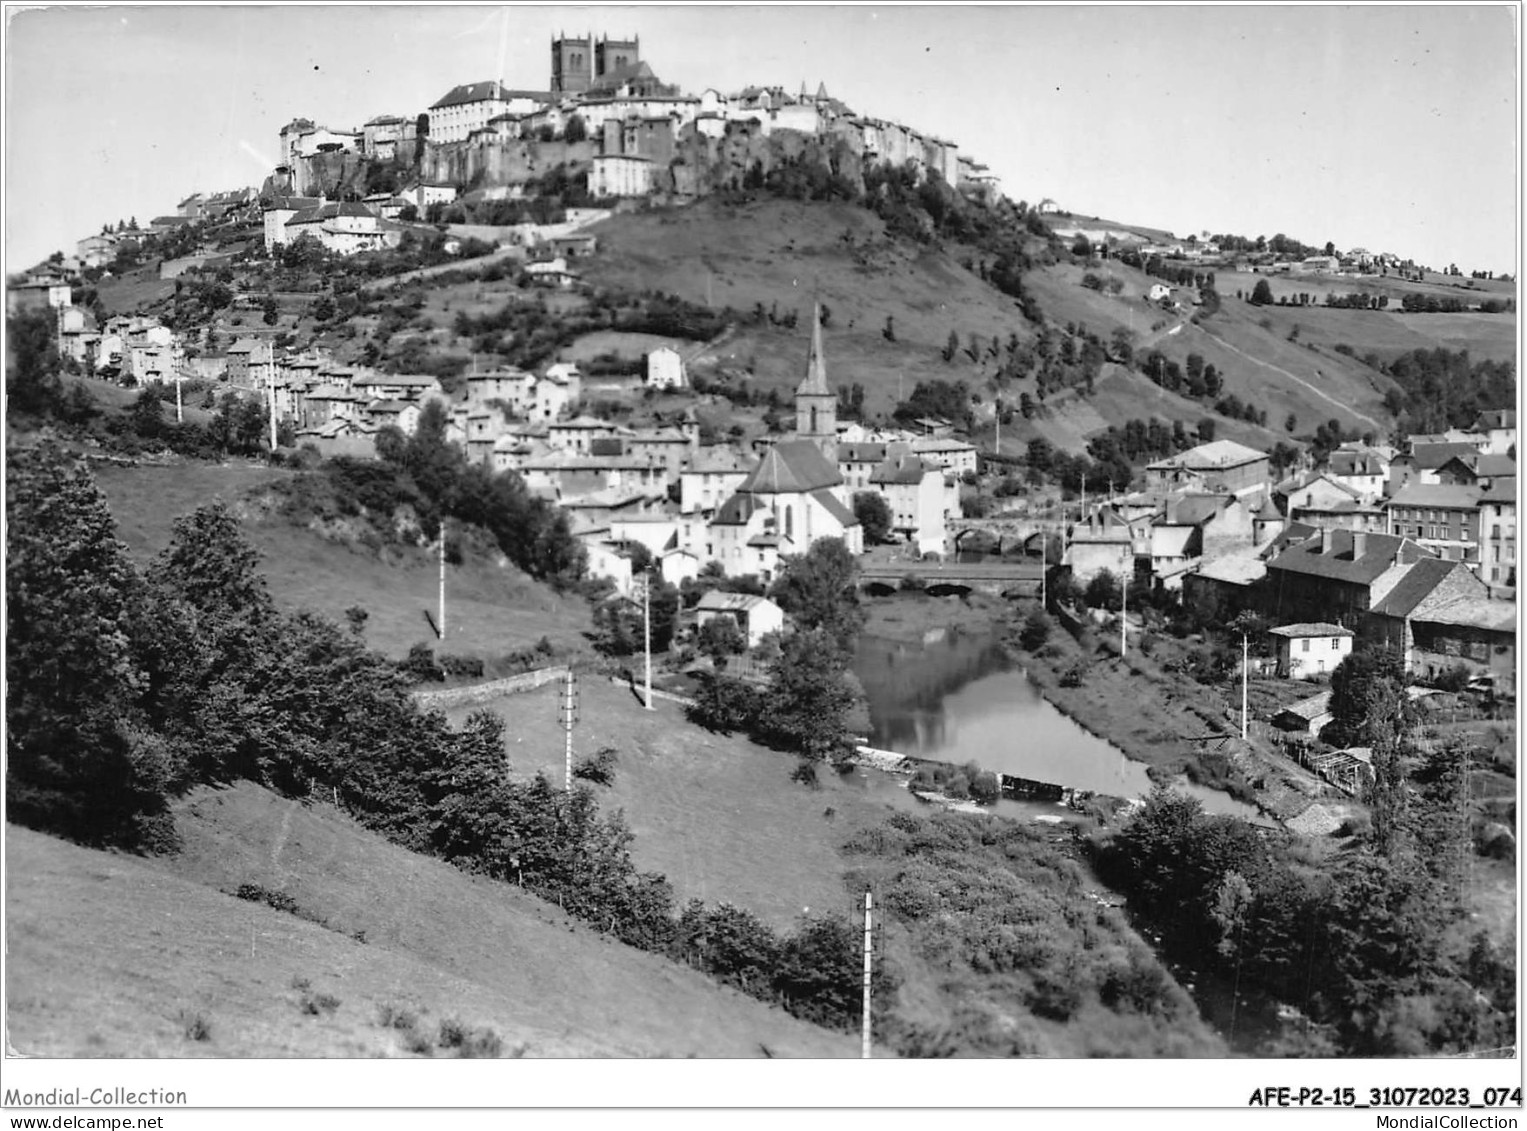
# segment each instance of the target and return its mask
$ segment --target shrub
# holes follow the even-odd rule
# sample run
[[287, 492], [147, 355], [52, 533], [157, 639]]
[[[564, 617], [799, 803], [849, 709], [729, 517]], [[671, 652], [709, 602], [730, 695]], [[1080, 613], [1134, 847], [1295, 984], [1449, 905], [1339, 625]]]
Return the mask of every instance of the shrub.
[[[383, 1028], [402, 1030], [414, 1029], [419, 1021], [416, 1013], [408, 1008], [388, 1003], [384, 1003], [378, 1007], [378, 1025]], [[308, 984], [304, 980], [303, 985], [294, 988], [306, 989]]]
[[1048, 640], [1053, 625], [1051, 619], [1043, 609], [1036, 607], [1026, 617], [1019, 634], [1019, 643], [1024, 650], [1033, 653], [1038, 651]]
[[304, 991], [299, 1006], [301, 1012], [310, 1016], [328, 1015], [334, 1013], [341, 1004], [341, 1000], [329, 993], [314, 993], [310, 991]]
[[995, 773], [988, 771], [981, 771], [970, 779], [969, 791], [972, 798], [983, 804], [993, 804], [1000, 798], [1000, 780]]
[[790, 775], [791, 780], [814, 789], [820, 787], [816, 766], [812, 761], [803, 758], [797, 765]]
[[612, 785], [614, 780], [614, 769], [617, 759], [617, 752], [614, 747], [604, 746], [593, 755], [580, 760], [573, 768], [573, 777], [605, 785]]
[[1085, 661], [1079, 659], [1068, 668], [1061, 676], [1059, 682], [1061, 687], [1076, 688], [1083, 685], [1087, 672], [1087, 665]]
[[406, 658], [399, 665], [399, 670], [414, 682], [444, 681], [446, 674], [436, 663], [433, 651], [427, 644], [420, 642], [411, 647]]
[[1081, 989], [1069, 979], [1063, 979], [1047, 974], [1040, 974], [1026, 996], [1028, 1007], [1038, 1016], [1057, 1021], [1067, 1021], [1083, 1003]]
[[462, 678], [481, 678], [484, 674], [485, 667], [483, 659], [478, 657], [460, 656], [449, 654], [439, 656], [438, 664], [446, 676]]
[[211, 1023], [201, 1012], [192, 1012], [182, 1010], [177, 1019], [187, 1040], [202, 1042], [210, 1040], [211, 1036]]
[[443, 1049], [455, 1049], [461, 1058], [497, 1058], [502, 1050], [502, 1039], [490, 1028], [469, 1028], [457, 1019], [444, 1019], [440, 1025], [437, 1040], [438, 1046]]

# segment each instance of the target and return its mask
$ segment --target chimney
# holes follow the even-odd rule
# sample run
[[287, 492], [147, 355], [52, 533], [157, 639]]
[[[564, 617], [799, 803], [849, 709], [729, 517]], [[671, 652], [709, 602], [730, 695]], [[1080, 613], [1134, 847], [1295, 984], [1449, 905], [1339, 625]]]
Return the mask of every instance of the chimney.
[[1366, 543], [1367, 531], [1355, 530], [1352, 535], [1353, 560], [1356, 561], [1362, 558], [1366, 551]]
[[1320, 552], [1323, 556], [1329, 554], [1331, 550], [1331, 529], [1324, 527], [1320, 531]]

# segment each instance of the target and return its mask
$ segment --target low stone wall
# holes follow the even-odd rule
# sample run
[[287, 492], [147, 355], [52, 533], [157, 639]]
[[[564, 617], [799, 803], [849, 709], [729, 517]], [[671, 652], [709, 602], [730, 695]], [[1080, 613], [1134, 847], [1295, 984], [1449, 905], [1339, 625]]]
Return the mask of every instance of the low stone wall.
[[[654, 688], [651, 693], [654, 700], [659, 699], [674, 702], [686, 707], [693, 706], [696, 701], [692, 698]], [[625, 676], [610, 676], [610, 682], [615, 685], [632, 688], [639, 696], [644, 694], [644, 688], [635, 684]]]
[[441, 708], [486, 702], [503, 695], [529, 691], [554, 681], [566, 678], [568, 668], [564, 665], [534, 670], [512, 677], [452, 688], [414, 691], [415, 699], [423, 709]]

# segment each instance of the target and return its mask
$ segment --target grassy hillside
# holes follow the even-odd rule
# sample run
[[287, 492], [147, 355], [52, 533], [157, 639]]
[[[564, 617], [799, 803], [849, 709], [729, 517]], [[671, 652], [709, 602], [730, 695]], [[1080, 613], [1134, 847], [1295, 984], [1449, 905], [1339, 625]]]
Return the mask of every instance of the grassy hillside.
[[[739, 735], [717, 736], [687, 722], [679, 705], [658, 699], [649, 713], [628, 688], [591, 676], [580, 684], [580, 722], [574, 733], [575, 760], [610, 745], [618, 751], [614, 787], [601, 790], [603, 806], [622, 808], [636, 838], [631, 851], [639, 868], [665, 873], [680, 899], [725, 900], [752, 911], [778, 930], [790, 930], [803, 910], [849, 912], [853, 904], [836, 849], [856, 829], [882, 820], [893, 811], [918, 809], [921, 804], [888, 777], [857, 773], [844, 778], [824, 769], [817, 791], [789, 781], [796, 757], [759, 746]], [[486, 703], [508, 721], [508, 757], [516, 777], [543, 770], [558, 784], [564, 776], [564, 734], [557, 722], [558, 687], [553, 685]], [[460, 707], [446, 712], [457, 725], [476, 707]]]
[[[248, 784], [190, 796], [176, 814], [186, 847], [176, 858], [146, 859], [96, 852], [17, 827], [7, 827], [9, 1036], [18, 1052], [44, 1056], [346, 1057], [410, 1055], [408, 1033], [381, 1024], [382, 1009], [414, 1013], [417, 1033], [432, 1038], [447, 1017], [497, 1033], [508, 1056], [762, 1056], [854, 1056], [857, 1040], [814, 1028], [681, 967], [602, 938], [541, 900], [392, 846], [325, 806], [305, 807]], [[226, 894], [250, 883], [294, 899], [296, 915]], [[304, 1013], [304, 995], [332, 995], [338, 1006]], [[186, 1027], [196, 1017], [206, 1022], [207, 1040], [190, 1039]], [[417, 1048], [413, 1055], [448, 1055], [445, 1050]]]
[[425, 614], [435, 615], [438, 605], [438, 562], [429, 549], [395, 548], [382, 552], [328, 538], [267, 513], [259, 499], [265, 487], [293, 473], [253, 462], [233, 461], [222, 465], [188, 462], [167, 466], [101, 466], [95, 474], [118, 522], [118, 534], [139, 561], [147, 560], [168, 544], [175, 519], [219, 498], [244, 516], [247, 536], [263, 557], [261, 567], [279, 604], [291, 608], [308, 608], [341, 622], [346, 608], [359, 604], [369, 612], [365, 636], [371, 647], [399, 657], [420, 641], [446, 652], [491, 657], [533, 645], [544, 635], [563, 647], [581, 647], [589, 618], [586, 604], [577, 597], [563, 597], [482, 548], [467, 555], [464, 565], [447, 567], [447, 640], [439, 642]]
[[[600, 255], [586, 263], [585, 274], [591, 285], [671, 292], [691, 301], [752, 311], [756, 305], [799, 314], [794, 330], [742, 327], [712, 358], [720, 363], [755, 370], [759, 386], [786, 388], [800, 381], [808, 352], [812, 303], [818, 298], [831, 310], [826, 345], [830, 379], [841, 388], [857, 381], [867, 388], [872, 413], [892, 408], [900, 383], [908, 393], [918, 379], [950, 376], [939, 355], [952, 329], [962, 336], [1029, 335], [1028, 326], [1011, 299], [992, 288], [949, 255], [886, 236], [883, 222], [868, 210], [844, 204], [808, 204], [768, 199], [737, 208], [706, 201], [682, 210], [619, 215], [589, 229], [600, 238]], [[893, 319], [895, 343], [882, 336], [887, 316]]]

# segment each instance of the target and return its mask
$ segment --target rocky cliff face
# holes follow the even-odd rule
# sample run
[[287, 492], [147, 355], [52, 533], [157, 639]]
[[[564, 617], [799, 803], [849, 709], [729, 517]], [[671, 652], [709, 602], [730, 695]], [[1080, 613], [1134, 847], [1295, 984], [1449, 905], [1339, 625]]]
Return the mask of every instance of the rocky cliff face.
[[[766, 175], [782, 165], [812, 166], [844, 177], [862, 191], [864, 157], [856, 135], [816, 135], [780, 129], [765, 136], [757, 123], [733, 122], [719, 139], [708, 137], [691, 127], [682, 131], [674, 146], [674, 158], [658, 171], [656, 189], [694, 198], [730, 188], [741, 188], [751, 170]], [[426, 143], [419, 173], [425, 180], [475, 186], [520, 186], [561, 165], [586, 170], [600, 149], [593, 140], [574, 143], [508, 139], [490, 144], [462, 142]], [[339, 173], [326, 165], [312, 174], [333, 180]]]

